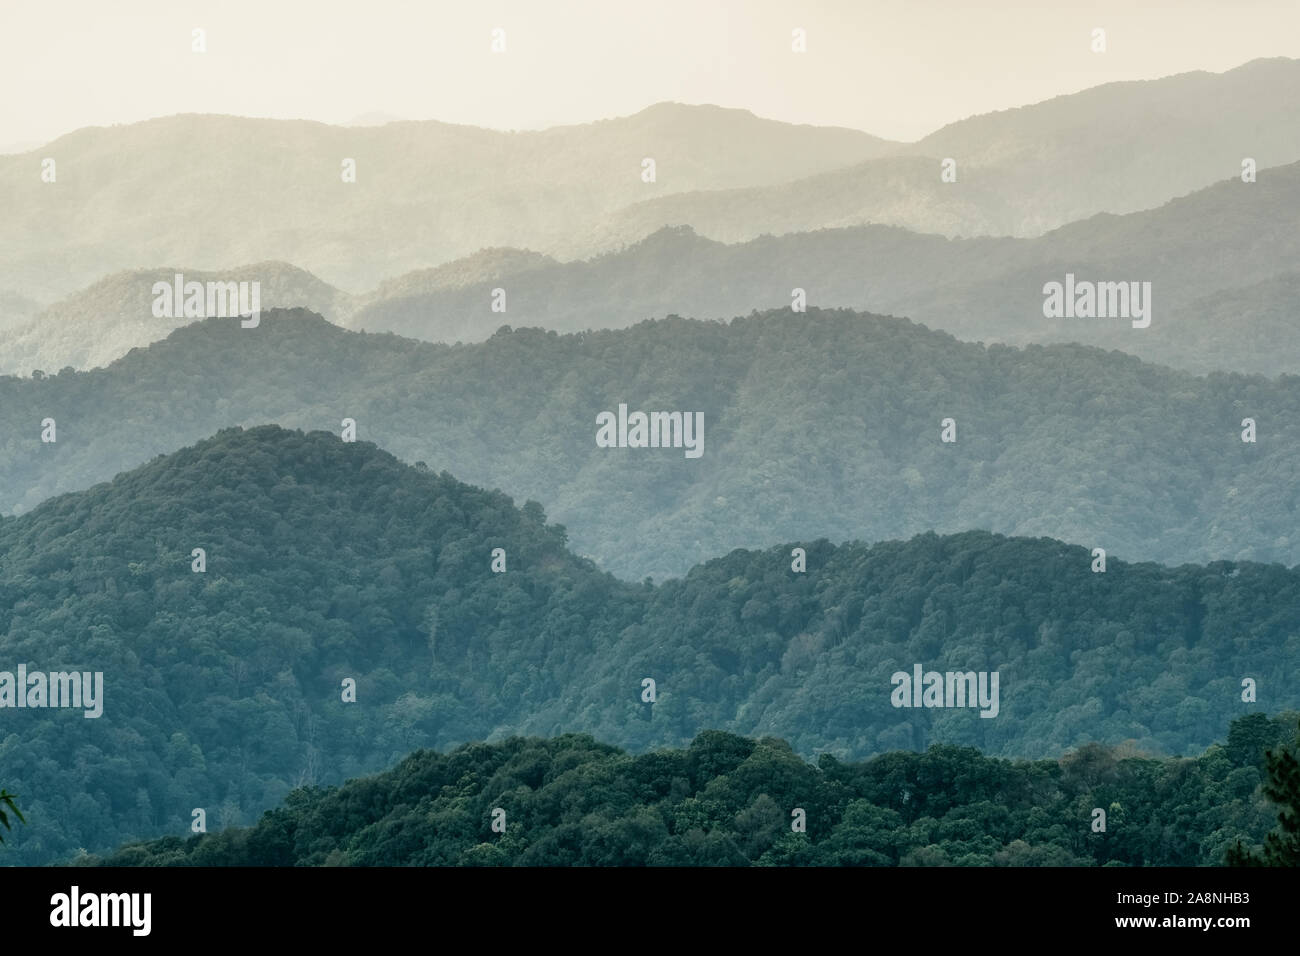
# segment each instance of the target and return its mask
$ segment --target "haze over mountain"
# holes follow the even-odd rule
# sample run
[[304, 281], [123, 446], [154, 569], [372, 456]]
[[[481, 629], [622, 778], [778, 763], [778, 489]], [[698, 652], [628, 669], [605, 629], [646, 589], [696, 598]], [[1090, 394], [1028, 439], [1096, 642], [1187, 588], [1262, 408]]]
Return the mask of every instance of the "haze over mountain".
[[[587, 732], [631, 749], [684, 744], [709, 727], [754, 735], [784, 734], [799, 753], [830, 753], [841, 759], [937, 741], [979, 746], [990, 754], [1043, 756], [1093, 740], [1161, 752], [1200, 752], [1243, 712], [1239, 682], [1250, 676], [1270, 709], [1295, 707], [1300, 695], [1287, 670], [1299, 651], [1300, 570], [1232, 561], [1173, 569], [1112, 560], [1104, 574], [1091, 573], [1085, 548], [976, 532], [867, 546], [806, 540], [807, 571], [792, 573], [789, 544], [717, 558], [658, 588], [621, 582], [568, 551], [563, 529], [546, 523], [543, 510], [400, 462], [371, 444], [268, 427], [230, 431], [0, 524], [0, 621], [8, 673], [100, 672], [99, 716], [86, 720], [81, 709], [40, 707], [7, 708], [0, 761], [31, 822], [5, 843], [13, 862], [40, 862], [188, 826], [193, 807], [207, 808], [211, 827], [246, 821], [300, 785], [330, 783], [390, 764], [415, 747], [513, 735]], [[891, 705], [892, 675], [914, 666], [1000, 674], [996, 707], [902, 708]], [[658, 683], [652, 707], [639, 698], [647, 675]], [[505, 573], [491, 571], [494, 548], [504, 549]], [[194, 548], [206, 552], [203, 573], [194, 572]], [[355, 702], [340, 691], [354, 679]]]
[[1158, 358], [1161, 362], [1203, 374], [1226, 368], [1235, 368], [1269, 375], [1300, 374], [1300, 272], [1290, 272], [1261, 280], [1250, 285], [1223, 289], [1200, 298], [1179, 310], [1177, 321], [1150, 327], [1153, 334], [1146, 347], [1132, 351]]
[[182, 315], [162, 318], [154, 314], [154, 284], [161, 281], [172, 287], [178, 273], [189, 283], [257, 281], [262, 309], [303, 307], [336, 319], [346, 319], [353, 307], [353, 298], [288, 263], [263, 262], [211, 274], [179, 267], [119, 272], [55, 303], [8, 331], [0, 351], [0, 374], [30, 375], [34, 369], [52, 373], [66, 367], [81, 369], [104, 366], [136, 347], [144, 347], [165, 337], [171, 330], [193, 323], [196, 319]]
[[[794, 179], [880, 155], [889, 144], [860, 131], [798, 126], [760, 119], [745, 111], [664, 103], [624, 118], [533, 132], [504, 132], [432, 122], [399, 122], [373, 127], [337, 127], [318, 123], [185, 114], [120, 127], [80, 129], [32, 153], [0, 158], [0, 207], [11, 211], [0, 222], [0, 286], [47, 295], [67, 294], [111, 272], [175, 262], [210, 271], [267, 259], [289, 261], [353, 292], [413, 269], [434, 266], [490, 245], [510, 245], [544, 249], [557, 237], [631, 202], [676, 191], [758, 185]], [[48, 155], [57, 161], [57, 183], [41, 182], [40, 160]], [[656, 159], [656, 181], [642, 181], [642, 159]], [[356, 182], [343, 182], [343, 160], [356, 160]], [[140, 214], [141, 195], [149, 196], [148, 213]]]
[[368, 111], [349, 118], [343, 125], [350, 126], [362, 126], [385, 125], [389, 123], [403, 121], [404, 117], [399, 116], [382, 111]]
[[0, 345], [0, 375], [30, 376], [36, 370], [47, 374], [69, 367], [79, 370], [106, 366], [129, 351], [166, 338], [171, 331], [201, 320], [183, 315], [159, 317], [154, 315], [154, 284], [162, 280], [172, 287], [176, 274], [184, 275], [186, 282], [258, 282], [262, 308], [304, 308], [322, 315], [334, 324], [345, 324], [357, 310], [389, 302], [492, 284], [558, 262], [534, 252], [494, 247], [434, 268], [413, 271], [383, 283], [368, 293], [353, 296], [286, 262], [262, 262], [216, 273], [180, 267], [118, 272], [45, 308], [16, 294], [0, 294], [0, 328], [8, 322], [12, 327]]
[[[1155, 81], [1117, 82], [1025, 107], [972, 117], [898, 149], [897, 154], [790, 183], [708, 192], [690, 192], [646, 200], [611, 215], [594, 235], [576, 235], [571, 243], [551, 249], [571, 258], [632, 243], [662, 227], [688, 224], [701, 235], [733, 244], [764, 235], [868, 224], [894, 225], [950, 237], [988, 235], [1034, 236], [1101, 212], [1118, 214], [1147, 209], [1240, 173], [1243, 159], [1250, 156], [1261, 169], [1300, 161], [1300, 61], [1277, 58], [1254, 61], [1222, 74], [1194, 72]], [[956, 182], [941, 181], [940, 164], [945, 157], [956, 160]]]
[[[0, 151], [0, 865], [72, 866], [1300, 866], [1300, 1], [1261, 0], [1244, 10], [1173, 4], [850, 4], [658, 3], [652, 11], [572, 0], [470, 4], [222, 4], [192, 19], [174, 3], [125, 12], [77, 0], [0, 17], [0, 86], [8, 95]], [[55, 924], [149, 923], [148, 896], [102, 894], [98, 921], [44, 892]], [[1110, 914], [1052, 916], [1022, 892], [956, 919], [973, 942], [986, 916], [1041, 910], [1048, 939]], [[290, 880], [270, 895], [299, 937], [319, 923]], [[210, 910], [237, 924], [255, 890], [246, 879]], [[370, 906], [361, 930], [394, 922]]]
[[971, 168], [1006, 168], [1018, 176], [1017, 204], [1023, 218], [1018, 234], [1032, 234], [1102, 212], [1118, 214], [1148, 208], [1240, 173], [1243, 158], [1252, 157], [1261, 169], [1300, 161], [1300, 60], [1277, 57], [1254, 60], [1221, 74], [1197, 71], [1160, 79], [1110, 83], [1028, 106], [986, 114], [952, 123], [919, 141], [914, 148], [928, 155], [959, 157]]
[[929, 156], [899, 155], [879, 158], [792, 182], [770, 186], [687, 192], [640, 202], [612, 213], [592, 231], [575, 233], [551, 251], [570, 260], [631, 246], [660, 229], [688, 225], [701, 236], [727, 243], [744, 242], [762, 236], [868, 224], [895, 225], [947, 236], [1010, 235], [1018, 232], [1019, 176], [996, 169], [963, 175], [958, 185], [940, 181], [940, 160]]
[[[704, 238], [687, 226], [663, 229], [632, 247], [584, 262], [548, 263], [531, 260], [517, 274], [495, 274], [475, 284], [377, 298], [353, 313], [349, 326], [442, 341], [481, 341], [502, 321], [565, 331], [621, 326], [672, 313], [712, 319], [790, 303], [793, 288], [804, 288], [809, 304], [899, 314], [966, 339], [1015, 343], [1076, 341], [1125, 351], [1166, 364], [1263, 373], [1300, 372], [1300, 335], [1269, 336], [1272, 329], [1293, 330], [1296, 299], [1286, 292], [1285, 279], [1300, 261], [1300, 236], [1294, 228], [1294, 210], [1300, 209], [1300, 162], [1262, 172], [1256, 183], [1227, 180], [1155, 209], [1121, 216], [1100, 215], [1032, 239], [984, 238], [954, 240], [879, 225], [764, 237], [730, 246]], [[1151, 282], [1151, 326], [1136, 329], [1129, 318], [1046, 318], [1044, 284], [1065, 281], [1067, 273], [1090, 282]], [[493, 286], [507, 290], [507, 314], [491, 311]]]
[[[489, 248], [438, 267], [410, 272], [354, 297], [284, 263], [268, 263], [194, 277], [262, 279], [265, 306], [306, 305], [337, 324], [435, 341], [481, 342], [503, 323], [568, 331], [624, 326], [673, 313], [713, 319], [790, 303], [792, 288], [803, 288], [811, 304], [900, 314], [968, 340], [1014, 343], [1075, 341], [1128, 352], [1146, 359], [1198, 372], [1300, 373], [1296, 272], [1300, 247], [1291, 212], [1300, 207], [1300, 163], [1263, 171], [1255, 184], [1230, 179], [1155, 209], [1121, 216], [1100, 215], [1033, 239], [987, 238], [952, 240], [879, 225], [770, 236], [731, 246], [705, 239], [689, 227], [664, 228], [627, 249], [580, 262], [563, 262], [525, 249]], [[115, 275], [58, 303], [12, 332], [0, 348], [0, 374], [102, 365], [190, 321], [154, 319], [149, 289], [176, 268]], [[1127, 318], [1045, 318], [1043, 285], [1063, 281], [1068, 273], [1085, 282], [1151, 282], [1151, 326], [1137, 330]], [[494, 289], [505, 290], [506, 312], [493, 311]]]
[[[883, 222], [940, 234], [1035, 235], [1081, 217], [1148, 208], [1239, 173], [1243, 157], [1252, 157], [1262, 169], [1300, 161], [1300, 60], [1256, 60], [1223, 74], [1189, 73], [1151, 81], [1115, 83], [1023, 108], [969, 118], [913, 144], [891, 143], [854, 130], [799, 126], [764, 120], [742, 110], [662, 103], [628, 117], [534, 132], [503, 132], [431, 122], [399, 122], [363, 127], [205, 115], [174, 116], [125, 126], [81, 129], [33, 152], [0, 158], [0, 207], [11, 211], [0, 223], [0, 287], [45, 300], [70, 293], [113, 272], [181, 262], [211, 272], [262, 259], [289, 261], [354, 294], [407, 271], [437, 266], [485, 247], [512, 246], [564, 258], [585, 258], [638, 240], [663, 225], [695, 224], [701, 233], [737, 241], [780, 230]], [[938, 162], [949, 156], [958, 162], [957, 183], [940, 183]], [[55, 184], [40, 181], [40, 159], [56, 158], [60, 172]], [[356, 183], [341, 181], [343, 159], [357, 160]], [[656, 160], [656, 181], [642, 181], [642, 159]], [[150, 196], [150, 214], [140, 215], [140, 195]]]
[[[804, 315], [778, 310], [725, 323], [670, 318], [625, 329], [562, 336], [539, 330], [502, 331], [483, 344], [450, 346], [342, 330], [304, 312], [267, 312], [257, 329], [242, 329], [237, 319], [203, 321], [100, 370], [30, 379], [0, 378], [0, 511], [27, 510], [53, 495], [87, 486], [224, 427], [265, 423], [338, 432], [343, 418], [353, 418], [361, 439], [514, 496], [539, 500], [570, 529], [575, 548], [621, 576], [660, 579], [727, 550], [811, 536], [873, 540], [983, 528], [1006, 534], [1050, 536], [1129, 559], [1177, 562], [1234, 559], [1300, 562], [1300, 537], [1294, 534], [1300, 474], [1300, 379], [1218, 375], [1198, 377], [1082, 346], [987, 348], [898, 319], [813, 309]], [[678, 448], [603, 448], [596, 445], [598, 414], [631, 409], [703, 414], [702, 455], [692, 459]], [[955, 418], [956, 443], [941, 442], [941, 421]], [[57, 443], [40, 441], [46, 418], [57, 421]], [[1257, 421], [1257, 443], [1241, 441], [1246, 417]]]
[[7, 329], [13, 326], [20, 325], [34, 317], [40, 310], [40, 305], [37, 301], [7, 290], [0, 290], [0, 329]]

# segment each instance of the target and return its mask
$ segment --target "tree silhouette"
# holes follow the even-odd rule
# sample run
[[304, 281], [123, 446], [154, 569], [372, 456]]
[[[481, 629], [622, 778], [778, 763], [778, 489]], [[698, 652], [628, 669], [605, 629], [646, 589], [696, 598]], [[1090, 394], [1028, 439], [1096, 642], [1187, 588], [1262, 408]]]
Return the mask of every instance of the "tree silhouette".
[[[26, 822], [16, 803], [17, 794], [10, 794], [6, 789], [0, 788], [0, 823], [6, 831], [12, 829], [7, 811], [12, 812], [18, 821], [24, 823]], [[4, 842], [3, 835], [0, 835], [0, 843]]]

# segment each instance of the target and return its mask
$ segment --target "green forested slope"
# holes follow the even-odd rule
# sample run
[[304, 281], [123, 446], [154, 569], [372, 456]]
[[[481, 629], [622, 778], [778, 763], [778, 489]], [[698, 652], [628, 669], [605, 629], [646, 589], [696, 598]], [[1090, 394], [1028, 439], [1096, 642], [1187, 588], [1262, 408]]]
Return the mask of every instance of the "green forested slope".
[[[983, 528], [1005, 534], [1053, 537], [1129, 559], [1172, 563], [1226, 559], [1300, 563], [1297, 511], [1300, 487], [1300, 377], [1191, 376], [1081, 346], [985, 348], [904, 321], [843, 311], [775, 311], [723, 323], [670, 318], [619, 330], [561, 336], [536, 330], [501, 331], [486, 343], [457, 347], [351, 333], [300, 313], [269, 312], [257, 329], [241, 329], [237, 320], [206, 320], [103, 369], [30, 380], [0, 378], [0, 512], [31, 508], [52, 494], [80, 489], [229, 426], [267, 423], [337, 432], [344, 417], [356, 419], [360, 438], [476, 484], [539, 501], [570, 530], [574, 549], [627, 579], [664, 578], [731, 549], [810, 537], [882, 539]], [[598, 449], [595, 416], [626, 402], [630, 409], [695, 411], [704, 414], [704, 453], [692, 461], [680, 449]], [[942, 419], [956, 419], [957, 443], [940, 442]], [[57, 444], [39, 441], [45, 418], [58, 422]], [[1258, 443], [1241, 442], [1241, 421], [1256, 419]]]
[[[300, 784], [329, 783], [389, 765], [414, 748], [527, 734], [586, 732], [630, 749], [683, 744], [705, 729], [784, 736], [802, 754], [830, 753], [842, 759], [943, 741], [1006, 756], [1053, 756], [1091, 740], [1167, 753], [1198, 753], [1242, 713], [1300, 705], [1287, 663], [1300, 658], [1300, 571], [1235, 561], [1175, 568], [1110, 560], [1105, 574], [1092, 574], [1088, 550], [1045, 539], [1010, 539], [980, 531], [871, 546], [803, 540], [756, 552], [736, 551], [661, 585], [623, 583], [567, 550], [563, 528], [546, 524], [542, 510], [400, 462], [372, 445], [271, 427], [229, 431], [81, 493], [58, 497], [29, 514], [0, 521], [0, 670], [104, 672], [104, 716], [89, 720], [74, 710], [4, 709], [0, 770], [30, 820], [9, 841], [14, 860], [30, 862], [172, 830], [203, 806], [216, 822], [248, 821]], [[893, 673], [925, 668], [1000, 673], [999, 716], [985, 720], [973, 709], [901, 709], [890, 705]], [[807, 549], [807, 572], [790, 571], [794, 544]], [[1258, 684], [1258, 703], [1242, 703], [1241, 680]], [[490, 571], [493, 548], [506, 550], [507, 572]], [[642, 680], [656, 680], [657, 702], [642, 703]], [[206, 549], [206, 572], [192, 572], [192, 549]], [[344, 678], [357, 680], [356, 703], [341, 700]]]
[[[81, 862], [125, 866], [516, 865], [533, 866], [954, 865], [967, 866], [1218, 865], [1229, 846], [1258, 844], [1276, 819], [1276, 808], [1259, 797], [1263, 749], [1294, 738], [1294, 714], [1271, 721], [1259, 714], [1234, 723], [1228, 742], [1191, 759], [1155, 759], [1092, 744], [1057, 760], [1013, 761], [987, 758], [974, 749], [936, 746], [923, 753], [892, 752], [861, 763], [844, 763], [826, 754], [811, 766], [778, 738], [748, 739], [717, 732], [702, 733], [685, 749], [633, 755], [580, 736], [467, 745], [449, 754], [421, 750], [384, 773], [335, 788], [298, 790], [251, 828], [183, 839], [172, 836]], [[493, 810], [504, 810], [504, 832], [492, 831]], [[794, 810], [804, 810], [806, 831], [793, 832]], [[1104, 833], [1092, 830], [1096, 808], [1106, 812]]]

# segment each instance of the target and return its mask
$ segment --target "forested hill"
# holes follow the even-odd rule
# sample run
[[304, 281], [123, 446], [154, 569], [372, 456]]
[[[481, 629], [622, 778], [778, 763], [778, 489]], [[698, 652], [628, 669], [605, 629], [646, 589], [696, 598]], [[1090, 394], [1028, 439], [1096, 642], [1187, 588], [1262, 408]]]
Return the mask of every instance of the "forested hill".
[[[937, 742], [976, 746], [996, 756], [1054, 756], [1091, 739], [1167, 753], [1199, 752], [1237, 715], [1300, 705], [1285, 664], [1300, 657], [1300, 570], [1235, 562], [1174, 568], [1109, 559], [1105, 573], [1093, 573], [1088, 549], [1045, 539], [1009, 539], [983, 531], [870, 546], [802, 539], [759, 552], [733, 551], [660, 586], [622, 582], [567, 550], [563, 528], [547, 524], [542, 510], [402, 462], [371, 444], [269, 427], [228, 431], [83, 492], [58, 497], [22, 517], [0, 519], [0, 672], [103, 672], [102, 716], [86, 720], [79, 709], [4, 708], [0, 766], [30, 821], [5, 843], [11, 862], [37, 862], [183, 828], [199, 806], [218, 823], [248, 822], [300, 784], [330, 783], [390, 765], [415, 748], [526, 734], [585, 732], [632, 750], [683, 745], [705, 729], [785, 737], [801, 754], [831, 753], [842, 759]], [[893, 675], [915, 668], [998, 674], [996, 717], [973, 707], [895, 707]], [[806, 550], [806, 571], [792, 570], [793, 548]], [[1242, 681], [1255, 682], [1257, 702], [1243, 702]], [[344, 701], [347, 679], [355, 680], [356, 701]], [[491, 570], [495, 548], [506, 571]]]
[[[219, 821], [273, 806], [295, 785], [378, 769], [423, 743], [458, 742], [518, 725], [524, 713], [543, 725], [558, 722], [573, 678], [630, 623], [644, 615], [644, 597], [566, 551], [562, 529], [546, 526], [541, 509], [403, 464], [371, 445], [268, 427], [230, 430], [82, 493], [61, 496], [23, 517], [0, 521], [0, 628], [6, 653], [0, 670], [104, 672], [103, 716], [87, 720], [77, 710], [5, 709], [0, 755], [7, 788], [22, 795], [30, 823], [10, 841], [21, 863], [166, 829], [197, 806], [210, 807]], [[490, 573], [491, 550], [506, 549], [509, 572]], [[356, 680], [356, 704], [342, 702], [343, 679]], [[204, 571], [194, 571], [194, 549], [204, 549]]]
[[[52, 494], [77, 490], [230, 426], [267, 423], [337, 432], [344, 417], [357, 421], [358, 434], [410, 462], [425, 461], [468, 482], [539, 501], [570, 530], [573, 549], [631, 580], [682, 574], [693, 564], [730, 550], [807, 537], [877, 540], [982, 528], [1005, 534], [1052, 537], [1130, 559], [1171, 563], [1225, 559], [1299, 563], [1300, 379], [1183, 374], [1082, 346], [987, 348], [901, 320], [850, 312], [777, 310], [725, 323], [669, 318], [618, 330], [566, 335], [505, 328], [485, 343], [456, 347], [344, 331], [304, 312], [271, 312], [252, 330], [233, 319], [208, 319], [102, 369], [29, 380], [0, 378], [0, 511], [27, 510]], [[699, 412], [704, 420], [703, 456], [689, 460], [680, 449], [597, 448], [596, 416], [625, 402], [630, 410]], [[57, 443], [40, 441], [46, 418], [57, 422]], [[1245, 418], [1256, 420], [1258, 442], [1241, 441]], [[955, 419], [955, 443], [941, 441], [944, 418]]]
[[[1184, 866], [1223, 864], [1227, 848], [1257, 844], [1276, 821], [1276, 808], [1258, 795], [1263, 750], [1295, 740], [1295, 713], [1270, 720], [1258, 714], [1234, 722], [1226, 742], [1193, 759], [1152, 759], [1125, 749], [1089, 745], [1058, 760], [1026, 762], [991, 759], [972, 749], [936, 746], [925, 753], [892, 752], [861, 763], [844, 763], [827, 754], [810, 766], [778, 738], [754, 740], [719, 732], [702, 733], [685, 749], [631, 755], [579, 735], [467, 745], [449, 754], [421, 750], [378, 776], [350, 781], [340, 789], [301, 789], [251, 827], [183, 839], [171, 836], [80, 863], [122, 866], [362, 866], [429, 865], [743, 866], [747, 865]], [[1092, 830], [1097, 808], [1106, 814], [1104, 833]]]

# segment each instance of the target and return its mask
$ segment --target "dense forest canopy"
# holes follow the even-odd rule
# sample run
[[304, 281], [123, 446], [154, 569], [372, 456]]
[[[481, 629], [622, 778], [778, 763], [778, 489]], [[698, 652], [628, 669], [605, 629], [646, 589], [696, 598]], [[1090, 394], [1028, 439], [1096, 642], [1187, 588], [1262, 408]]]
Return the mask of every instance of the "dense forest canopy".
[[[1295, 534], [1300, 468], [1300, 379], [1184, 374], [1081, 346], [983, 347], [901, 320], [841, 311], [775, 311], [725, 323], [669, 318], [621, 330], [562, 336], [533, 329], [503, 330], [485, 343], [456, 347], [346, 332], [304, 313], [269, 312], [253, 330], [232, 319], [205, 320], [101, 370], [27, 380], [0, 378], [0, 511], [28, 510], [52, 494], [81, 489], [230, 426], [267, 423], [337, 432], [344, 417], [356, 420], [359, 438], [469, 482], [540, 502], [569, 529], [574, 549], [627, 579], [672, 577], [731, 549], [809, 538], [880, 540], [979, 528], [1010, 535], [1053, 537], [1130, 560], [1300, 562], [1300, 535]], [[679, 449], [599, 448], [595, 417], [622, 403], [633, 409], [702, 413], [704, 455], [688, 460]], [[57, 422], [57, 443], [40, 441], [45, 419]], [[955, 443], [941, 442], [942, 420], [955, 420]], [[1256, 421], [1256, 443], [1241, 441], [1245, 418]]]
[[[206, 807], [218, 823], [248, 822], [300, 785], [328, 784], [390, 765], [418, 746], [450, 747], [472, 740], [585, 732], [634, 751], [684, 744], [706, 729], [784, 737], [800, 753], [849, 759], [936, 743], [977, 747], [992, 756], [1045, 757], [1093, 741], [1176, 755], [1203, 751], [1239, 715], [1300, 705], [1287, 663], [1300, 657], [1300, 571], [1240, 561], [1174, 568], [1110, 559], [1105, 573], [1092, 573], [1089, 550], [1048, 539], [1015, 539], [978, 531], [873, 545], [804, 539], [761, 551], [734, 551], [659, 585], [621, 581], [568, 550], [564, 527], [547, 523], [543, 509], [402, 462], [371, 444], [266, 426], [225, 432], [83, 492], [57, 497], [22, 517], [0, 520], [0, 630], [7, 653], [0, 670], [103, 672], [102, 717], [51, 708], [5, 709], [0, 764], [29, 821], [7, 841], [14, 861], [35, 862], [183, 827], [194, 807]], [[919, 665], [926, 671], [998, 673], [1001, 691], [995, 720], [971, 708], [895, 708], [893, 676]], [[794, 548], [806, 551], [806, 572], [792, 571]], [[344, 680], [356, 680], [356, 702], [343, 700]], [[647, 677], [657, 682], [653, 704], [642, 698]], [[1254, 700], [1243, 699], [1246, 678], [1258, 689]], [[193, 571], [198, 548], [205, 552], [205, 571]], [[507, 571], [490, 569], [498, 547]]]
[[419, 750], [390, 770], [334, 788], [297, 789], [252, 827], [186, 838], [170, 836], [78, 862], [119, 866], [382, 866], [406, 865], [769, 866], [1187, 866], [1223, 864], [1228, 851], [1258, 844], [1277, 819], [1277, 808], [1259, 795], [1266, 750], [1295, 739], [1295, 713], [1270, 720], [1258, 713], [1234, 722], [1227, 745], [1214, 745], [1198, 758], [1156, 758], [1091, 744], [1055, 760], [1015, 761], [986, 757], [974, 749], [937, 745], [922, 753], [896, 752], [849, 764], [826, 754], [811, 765], [778, 738], [749, 739], [711, 730], [696, 737], [687, 748], [633, 755], [581, 735], [469, 744], [448, 754]]

